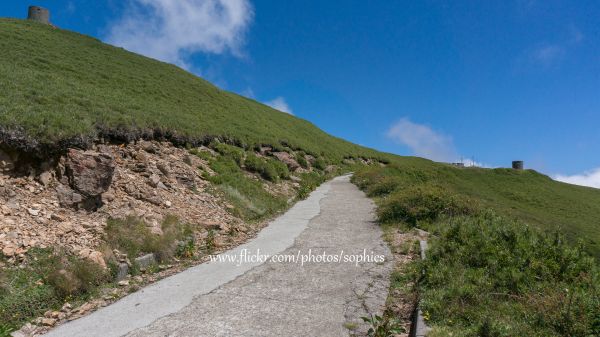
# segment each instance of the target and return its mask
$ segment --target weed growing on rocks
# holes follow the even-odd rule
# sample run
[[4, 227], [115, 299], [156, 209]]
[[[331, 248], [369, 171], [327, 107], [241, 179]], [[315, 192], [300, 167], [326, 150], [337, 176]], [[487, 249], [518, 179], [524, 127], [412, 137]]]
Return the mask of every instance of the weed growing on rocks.
[[111, 219], [107, 222], [106, 233], [106, 242], [112, 248], [126, 253], [128, 257], [133, 258], [137, 257], [145, 253], [154, 253], [159, 262], [164, 262], [169, 260], [179, 252], [185, 252], [180, 247], [180, 242], [187, 242], [188, 247], [194, 245], [193, 240], [193, 231], [190, 226], [181, 222], [175, 216], [167, 216], [161, 224], [161, 235], [153, 233], [145, 222], [141, 219], [137, 217], [128, 217], [124, 219]]
[[59, 250], [35, 248], [29, 251], [27, 263], [21, 267], [12, 267], [3, 269], [0, 281], [0, 326], [6, 330], [16, 328], [23, 322], [32, 317], [38, 316], [50, 308], [58, 308], [66, 301], [85, 299], [94, 293], [99, 285], [109, 280], [109, 273], [98, 265], [88, 260], [81, 260], [74, 256], [70, 256]]

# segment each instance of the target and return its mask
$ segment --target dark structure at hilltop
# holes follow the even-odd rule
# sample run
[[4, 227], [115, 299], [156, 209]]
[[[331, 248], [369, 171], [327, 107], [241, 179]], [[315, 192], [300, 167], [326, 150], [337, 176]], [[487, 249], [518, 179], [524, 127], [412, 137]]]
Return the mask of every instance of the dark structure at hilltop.
[[30, 20], [38, 22], [45, 24], [50, 24], [50, 13], [48, 9], [37, 6], [29, 6], [28, 13], [28, 20]]
[[523, 170], [524, 168], [524, 162], [522, 161], [513, 161], [512, 164], [512, 168], [516, 170]]

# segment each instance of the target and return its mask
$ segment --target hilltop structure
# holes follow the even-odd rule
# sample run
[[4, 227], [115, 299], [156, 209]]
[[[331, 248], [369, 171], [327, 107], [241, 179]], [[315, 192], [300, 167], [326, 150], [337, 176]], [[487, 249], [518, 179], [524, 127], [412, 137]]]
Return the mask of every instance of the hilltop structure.
[[50, 24], [50, 13], [48, 9], [37, 6], [29, 6], [28, 11], [28, 20], [30, 20], [38, 22], [45, 24]]

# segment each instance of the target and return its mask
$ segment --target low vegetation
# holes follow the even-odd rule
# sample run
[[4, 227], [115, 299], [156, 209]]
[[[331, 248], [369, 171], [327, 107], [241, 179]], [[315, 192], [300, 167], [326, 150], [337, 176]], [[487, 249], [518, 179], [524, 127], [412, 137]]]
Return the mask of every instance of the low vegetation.
[[424, 273], [420, 281], [422, 297], [422, 308], [431, 325], [444, 327], [445, 331], [460, 336], [600, 336], [600, 270], [593, 258], [586, 254], [582, 247], [569, 245], [559, 234], [543, 234], [518, 221], [509, 220], [492, 212], [485, 212], [476, 216], [449, 218], [436, 224], [431, 241], [427, 259], [421, 266]]
[[[591, 201], [600, 201], [600, 191], [558, 183], [536, 172], [499, 169], [458, 168], [414, 158], [399, 158], [386, 167], [371, 166], [358, 170], [353, 181], [377, 201], [379, 219], [387, 227], [393, 226], [406, 230], [417, 227], [430, 231], [428, 258], [425, 262], [416, 262], [409, 273], [420, 295], [422, 309], [434, 336], [595, 336], [600, 334], [600, 272], [597, 258], [599, 229], [594, 224], [597, 216], [584, 209]], [[579, 217], [571, 217], [567, 207], [582, 211]], [[583, 228], [585, 233], [577, 233], [573, 228]]]
[[110, 280], [110, 275], [95, 263], [68, 255], [57, 249], [33, 249], [28, 252], [29, 262], [24, 268], [14, 267], [0, 269], [0, 331], [17, 328], [21, 324], [32, 317], [39, 316], [49, 309], [58, 309], [67, 301], [82, 300], [94, 294], [98, 286]]
[[[232, 206], [230, 209], [234, 215], [248, 221], [259, 221], [269, 217], [287, 208], [291, 200], [296, 198], [303, 199], [313, 190], [325, 180], [337, 174], [352, 169], [346, 165], [338, 165], [336, 170], [328, 173], [316, 167], [313, 171], [296, 174], [299, 187], [291, 194], [276, 193], [265, 188], [269, 183], [279, 183], [290, 179], [291, 175], [287, 165], [273, 157], [259, 155], [253, 151], [245, 151], [239, 147], [214, 141], [210, 146], [218, 155], [213, 155], [209, 151], [191, 150], [191, 153], [207, 161], [213, 173], [204, 172], [204, 178], [211, 182], [216, 193], [220, 194]], [[288, 147], [280, 150], [291, 151]], [[250, 175], [251, 172], [258, 176]]]
[[[214, 176], [205, 171], [204, 177], [213, 184], [213, 189], [222, 196], [232, 205], [231, 210], [233, 214], [245, 220], [254, 221], [262, 219], [278, 212], [286, 207], [287, 203], [286, 199], [268, 192], [263, 186], [263, 181], [259, 179], [254, 179], [246, 174], [246, 173], [240, 166], [244, 161], [241, 157], [238, 162], [237, 158], [229, 155], [220, 155], [209, 159], [210, 168], [215, 172]], [[273, 167], [273, 180], [279, 180], [279, 176]], [[255, 167], [249, 170], [254, 171]]]
[[[380, 200], [380, 205], [393, 198], [413, 198], [406, 189], [412, 189], [423, 196], [441, 194], [451, 198], [453, 203], [471, 208], [487, 209], [491, 208], [500, 215], [513, 219], [518, 219], [540, 230], [553, 232], [557, 230], [564, 234], [568, 241], [575, 244], [582, 240], [587, 252], [600, 258], [600, 190], [557, 182], [546, 176], [532, 170], [521, 171], [509, 169], [459, 168], [444, 164], [435, 163], [425, 159], [410, 157], [396, 157], [385, 167], [374, 165], [364, 169], [358, 169], [354, 181], [370, 196]], [[415, 225], [424, 226], [429, 219], [416, 219]], [[398, 217], [397, 221], [407, 221]], [[380, 208], [380, 213], [386, 211]]]
[[193, 237], [193, 228], [180, 222], [173, 216], [167, 216], [161, 225], [163, 235], [152, 234], [146, 224], [138, 218], [114, 219], [108, 221], [105, 240], [107, 247], [105, 257], [111, 269], [105, 269], [90, 260], [71, 255], [57, 248], [40, 249], [36, 248], [30, 250], [27, 255], [27, 262], [20, 267], [16, 266], [0, 269], [0, 336], [6, 336], [9, 330], [18, 329], [20, 325], [32, 318], [40, 316], [48, 310], [58, 310], [65, 302], [80, 303], [96, 295], [99, 289], [112, 283], [116, 274], [116, 262], [112, 253], [113, 248], [125, 253], [132, 260], [143, 253], [154, 253], [160, 263], [170, 262], [173, 257], [191, 258], [196, 248]]
[[[105, 230], [105, 241], [111, 250], [116, 249], [126, 254], [132, 259], [146, 253], [153, 253], [159, 262], [167, 262], [174, 256], [180, 257], [183, 255], [191, 256], [186, 250], [193, 248], [194, 242], [193, 229], [190, 225], [182, 223], [174, 216], [167, 216], [161, 224], [161, 228], [162, 234], [158, 235], [150, 230], [145, 222], [139, 218], [131, 216], [124, 219], [112, 219], [108, 220]], [[191, 247], [183, 248], [184, 244]]]
[[307, 121], [271, 108], [256, 101], [220, 89], [200, 78], [175, 66], [138, 55], [103, 43], [96, 39], [76, 33], [29, 21], [1, 18], [0, 23], [0, 79], [0, 137], [15, 147], [28, 151], [59, 148], [71, 144], [81, 145], [82, 141], [100, 136], [122, 140], [130, 140], [140, 137], [166, 138], [181, 145], [188, 143], [209, 143], [216, 138], [234, 142], [247, 150], [266, 144], [276, 147], [281, 146], [302, 150], [315, 156], [325, 156], [332, 161], [340, 161], [345, 157], [380, 157], [380, 153], [329, 135]]

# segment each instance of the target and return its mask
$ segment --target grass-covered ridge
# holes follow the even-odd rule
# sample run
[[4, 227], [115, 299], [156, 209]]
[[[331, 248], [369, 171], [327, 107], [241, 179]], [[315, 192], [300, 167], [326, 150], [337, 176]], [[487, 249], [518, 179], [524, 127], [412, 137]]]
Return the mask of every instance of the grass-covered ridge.
[[[208, 82], [175, 66], [144, 57], [103, 43], [91, 37], [33, 22], [13, 19], [0, 19], [0, 130], [4, 131], [2, 139], [26, 150], [38, 150], [39, 143], [49, 148], [96, 137], [100, 134], [123, 137], [160, 136], [181, 142], [206, 141], [216, 137], [227, 139], [249, 147], [259, 144], [279, 145], [283, 142], [292, 148], [337, 159], [347, 156], [378, 156], [376, 152], [328, 135], [307, 121], [278, 111], [250, 99], [219, 89]], [[29, 142], [21, 141], [25, 135]]]
[[[499, 214], [522, 221], [545, 231], [561, 231], [573, 244], [581, 240], [589, 252], [600, 258], [600, 190], [557, 182], [546, 176], [531, 170], [520, 171], [509, 169], [459, 168], [449, 165], [432, 162], [424, 159], [408, 157], [397, 157], [386, 167], [370, 167], [360, 172], [356, 177], [356, 182], [362, 185], [371, 196], [382, 196], [380, 211], [384, 217], [389, 216], [393, 218], [393, 206], [389, 201], [393, 199], [412, 198], [416, 206], [424, 199], [428, 200], [441, 194], [450, 195], [451, 204], [437, 206], [451, 211], [451, 216], [465, 208], [477, 207], [482, 209], [491, 208]], [[415, 207], [411, 210], [421, 215], [410, 215], [405, 220], [414, 224], [420, 220], [430, 220], [425, 213], [428, 208], [419, 210]]]
[[[417, 158], [396, 158], [386, 167], [372, 166], [359, 169], [353, 178], [355, 183], [376, 200], [378, 216], [386, 231], [406, 231], [418, 226], [430, 232], [428, 253], [426, 261], [413, 263], [402, 279], [414, 281], [421, 300], [421, 309], [433, 330], [430, 336], [582, 336], [600, 336], [600, 270], [598, 245], [600, 234], [598, 219], [600, 190], [558, 183], [536, 172], [499, 169], [458, 168]], [[397, 293], [392, 291], [389, 296], [395, 297]], [[399, 249], [392, 240], [393, 249]]]

